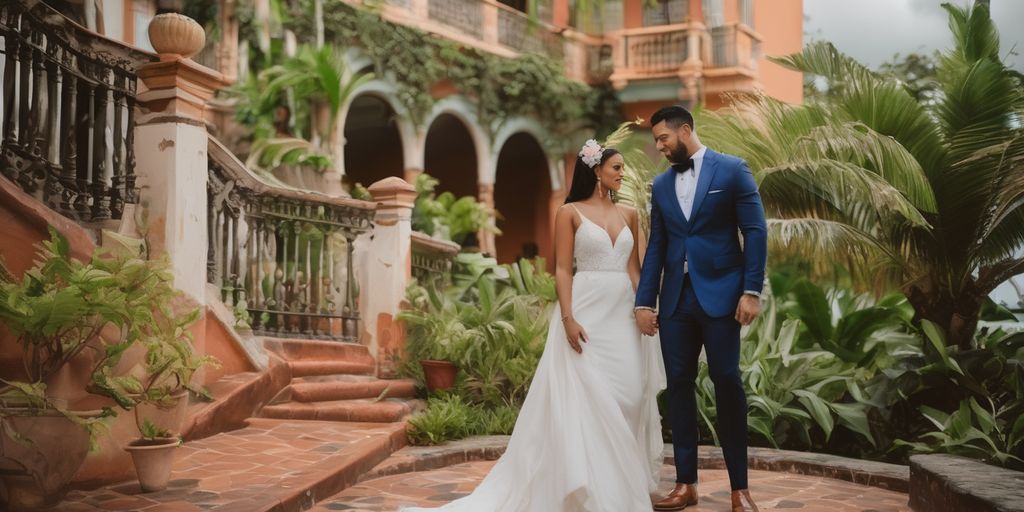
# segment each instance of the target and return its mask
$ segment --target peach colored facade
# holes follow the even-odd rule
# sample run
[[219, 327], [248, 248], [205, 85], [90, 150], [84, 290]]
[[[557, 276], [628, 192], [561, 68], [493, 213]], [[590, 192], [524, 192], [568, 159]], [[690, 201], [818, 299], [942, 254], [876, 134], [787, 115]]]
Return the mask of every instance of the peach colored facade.
[[[480, 248], [506, 263], [520, 256], [544, 256], [553, 264], [552, 222], [570, 184], [576, 145], [592, 133], [552, 134], [533, 116], [511, 117], [497, 130], [484, 130], [473, 102], [448, 84], [427, 84], [437, 101], [416, 125], [397, 99], [396, 85], [381, 76], [354, 91], [339, 115], [336, 170], [289, 184], [292, 188], [272, 186], [253, 178], [230, 147], [232, 105], [212, 96], [246, 72], [232, 0], [220, 1], [220, 41], [209, 41], [196, 57], [152, 48], [147, 30], [158, 9], [156, 0], [108, 1], [104, 12], [65, 13], [74, 24], [53, 14], [37, 15], [39, 26], [64, 23], [80, 39], [53, 42], [73, 46], [84, 40], [96, 52], [140, 61], [128, 67], [112, 67], [118, 78], [102, 89], [83, 80], [76, 91], [40, 79], [58, 68], [42, 64], [43, 52], [22, 51], [0, 57], [5, 86], [16, 68], [22, 81], [12, 87], [19, 102], [4, 97], [2, 153], [43, 154], [47, 185], [75, 191], [75, 205], [53, 191], [34, 188], [35, 175], [9, 179], [18, 170], [11, 164], [0, 181], [0, 255], [17, 276], [32, 264], [34, 243], [44, 239], [51, 224], [71, 239], [74, 257], [85, 258], [103, 239], [102, 229], [150, 238], [154, 251], [168, 254], [177, 286], [204, 315], [192, 328], [197, 352], [218, 357], [222, 366], [201, 371], [195, 380], [218, 391], [215, 404], [193, 404], [185, 438], [209, 435], [252, 416], [302, 372], [331, 372], [335, 369], [316, 352], [304, 360], [282, 363], [267, 344], [266, 333], [255, 335], [234, 314], [255, 310], [254, 321], [285, 316], [262, 293], [271, 289], [280, 306], [285, 285], [309, 287], [306, 300], [330, 298], [346, 309], [302, 324], [320, 340], [339, 334], [363, 352], [354, 352], [352, 366], [376, 377], [392, 377], [404, 344], [404, 330], [395, 317], [424, 250], [450, 259], [459, 247], [412, 233], [413, 188], [407, 183], [422, 171], [443, 178], [439, 190], [474, 196], [499, 210], [502, 237], [480, 236]], [[801, 101], [801, 78], [764, 61], [764, 56], [799, 50], [802, 18], [800, 0], [671, 0], [653, 5], [646, 0], [605, 0], [605, 18], [582, 23], [570, 12], [568, 0], [558, 0], [542, 10], [540, 31], [532, 31], [526, 14], [491, 0], [389, 0], [379, 9], [384, 18], [507, 57], [537, 50], [563, 60], [568, 77], [594, 84], [611, 82], [623, 102], [623, 120], [649, 116], [659, 106], [675, 103], [721, 107], [724, 95], [760, 90], [790, 103]], [[131, 467], [120, 444], [135, 434], [130, 415], [121, 415], [74, 479], [82, 487], [130, 477]], [[319, 210], [352, 216], [320, 227], [334, 229], [341, 256], [319, 245], [320, 262], [313, 261], [312, 241], [299, 259], [299, 234], [261, 231], [270, 216], [288, 217]], [[0, 371], [4, 378], [18, 378], [21, 350], [0, 325]], [[358, 182], [370, 186], [374, 201], [356, 201], [344, 195], [340, 186]], [[289, 267], [283, 258], [267, 257], [261, 244], [280, 241], [294, 256]], [[18, 12], [50, 13], [39, 1], [15, 0], [18, 6]], [[48, 105], [94, 109], [87, 117], [60, 120], [69, 111]], [[111, 139], [104, 145], [78, 135], [103, 132]], [[68, 371], [70, 388], [87, 380], [88, 375]], [[28, 104], [29, 88], [33, 97], [53, 97], [52, 103]], [[365, 65], [365, 57], [353, 48], [350, 64]], [[105, 66], [128, 66], [123, 59], [113, 58]], [[147, 225], [137, 225], [138, 209], [144, 211]], [[142, 354], [132, 354], [124, 364], [137, 364]], [[68, 135], [59, 128], [84, 123]], [[324, 310], [303, 306], [314, 318]], [[359, 214], [373, 221], [357, 227]], [[300, 258], [310, 274], [296, 271]], [[451, 9], [462, 9], [467, 16], [451, 16]], [[82, 71], [69, 67], [64, 80]]]

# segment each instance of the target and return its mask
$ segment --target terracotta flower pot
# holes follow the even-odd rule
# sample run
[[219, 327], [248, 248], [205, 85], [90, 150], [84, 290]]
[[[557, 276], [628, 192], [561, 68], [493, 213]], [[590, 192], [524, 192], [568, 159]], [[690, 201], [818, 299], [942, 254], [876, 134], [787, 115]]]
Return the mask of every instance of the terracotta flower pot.
[[154, 17], [148, 27], [148, 34], [152, 46], [158, 54], [170, 56], [180, 56], [184, 58], [189, 58], [201, 51], [205, 44], [205, 31], [196, 21], [186, 16], [175, 13], [164, 13]]
[[428, 390], [431, 391], [448, 390], [454, 388], [458, 369], [456, 365], [448, 361], [428, 360], [422, 360], [420, 363], [424, 373], [425, 382]]
[[124, 448], [131, 454], [142, 491], [151, 492], [164, 490], [167, 486], [175, 458], [175, 450], [181, 443], [180, 439], [176, 437], [171, 438], [137, 439]]
[[[187, 414], [187, 408], [189, 403], [187, 390], [183, 390], [171, 397], [175, 404], [168, 407], [161, 407], [155, 404], [147, 403], [142, 403], [136, 406], [134, 410], [137, 420], [137, 424], [142, 424], [141, 419], [147, 419], [153, 423], [156, 427], [176, 435], [181, 433]], [[140, 438], [143, 433], [139, 432]]]
[[[54, 410], [43, 411], [15, 408], [8, 408], [3, 411], [5, 427], [21, 439], [15, 439], [6, 432], [0, 432], [0, 477], [6, 490], [6, 503], [0, 503], [0, 509], [13, 511], [34, 510], [54, 505], [62, 499], [67, 490], [67, 485], [84, 462], [89, 448], [89, 432]], [[84, 418], [101, 416], [101, 411], [74, 411], [71, 413]]]

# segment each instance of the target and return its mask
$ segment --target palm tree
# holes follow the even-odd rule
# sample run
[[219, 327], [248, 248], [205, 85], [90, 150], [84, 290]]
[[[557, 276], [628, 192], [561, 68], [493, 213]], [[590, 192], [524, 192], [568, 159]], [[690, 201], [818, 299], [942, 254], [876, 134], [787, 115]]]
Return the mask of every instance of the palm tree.
[[918, 102], [898, 80], [876, 74], [824, 42], [775, 61], [794, 70], [825, 77], [835, 88], [826, 99], [803, 105], [786, 105], [763, 96], [737, 99], [728, 113], [705, 113], [698, 122], [698, 130], [710, 145], [745, 158], [755, 172], [768, 213], [772, 246], [777, 255], [801, 255], [815, 262], [819, 270], [842, 261], [861, 284], [898, 286], [913, 304], [917, 320], [928, 319], [946, 329], [949, 343], [970, 348], [983, 302], [996, 286], [1024, 270], [1020, 249], [1024, 238], [1024, 90], [1019, 75], [1000, 60], [998, 35], [985, 6], [959, 8], [945, 3], [955, 46], [941, 55], [937, 74], [938, 94], [931, 102]]
[[[338, 117], [347, 100], [357, 88], [374, 77], [371, 73], [351, 74], [340, 52], [329, 45], [319, 48], [303, 46], [294, 57], [288, 58], [281, 64], [270, 67], [237, 89], [251, 109], [260, 109], [252, 117], [259, 118], [260, 122], [253, 121], [256, 129], [263, 125], [263, 130], [255, 130], [255, 139], [247, 163], [251, 168], [271, 170], [282, 165], [306, 165], [322, 170], [332, 165], [330, 154], [337, 137]], [[294, 119], [294, 135], [268, 134], [265, 126], [270, 120], [286, 95], [290, 95], [295, 106]]]

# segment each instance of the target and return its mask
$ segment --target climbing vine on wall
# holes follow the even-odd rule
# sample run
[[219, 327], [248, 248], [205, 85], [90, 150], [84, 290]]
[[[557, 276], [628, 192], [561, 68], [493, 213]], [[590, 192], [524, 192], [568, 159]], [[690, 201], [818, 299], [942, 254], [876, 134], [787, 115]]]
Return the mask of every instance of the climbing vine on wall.
[[[324, 23], [328, 40], [340, 45], [359, 48], [372, 60], [377, 76], [386, 76], [396, 84], [398, 99], [406, 109], [414, 124], [421, 127], [435, 101], [431, 91], [435, 85], [447, 80], [461, 93], [475, 102], [478, 120], [492, 137], [507, 119], [519, 115], [536, 117], [551, 134], [564, 135], [581, 128], [593, 128], [594, 112], [606, 108], [607, 96], [585, 84], [569, 79], [565, 74], [561, 62], [539, 54], [526, 54], [513, 58], [504, 58], [473, 48], [469, 48], [413, 28], [389, 23], [373, 12], [353, 7], [339, 0], [326, 0], [324, 7]], [[298, 34], [312, 34], [311, 8], [304, 3], [286, 23]]]

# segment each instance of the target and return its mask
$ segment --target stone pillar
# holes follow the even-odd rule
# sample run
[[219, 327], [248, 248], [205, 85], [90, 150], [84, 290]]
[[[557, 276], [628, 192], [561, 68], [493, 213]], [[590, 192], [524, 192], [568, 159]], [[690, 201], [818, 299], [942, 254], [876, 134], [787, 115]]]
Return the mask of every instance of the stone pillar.
[[405, 169], [403, 175], [404, 180], [410, 184], [415, 185], [418, 177], [425, 172], [422, 168], [417, 168], [411, 167]]
[[219, 24], [222, 34], [221, 41], [218, 47], [218, 63], [219, 69], [224, 75], [226, 80], [232, 83], [238, 79], [239, 63], [239, 25], [236, 13], [236, 0], [225, 0], [220, 3]]
[[498, 7], [493, 3], [480, 2], [480, 6], [482, 10], [482, 35], [483, 41], [489, 44], [495, 45], [499, 45], [499, 20]]
[[385, 378], [396, 377], [398, 373], [398, 366], [405, 344], [405, 333], [403, 325], [395, 319], [405, 299], [406, 288], [411, 281], [411, 216], [416, 194], [414, 187], [398, 177], [390, 177], [372, 184], [368, 189], [378, 204], [373, 231], [357, 239], [357, 250], [361, 252], [359, 267], [360, 310], [363, 321], [364, 331], [361, 335], [361, 342], [366, 345], [376, 360], [378, 376]]
[[429, 19], [429, 4], [428, 0], [411, 0], [410, 5], [410, 9], [413, 19], [425, 20]]
[[[494, 213], [495, 206], [494, 195], [494, 185], [487, 183], [480, 183], [478, 187], [478, 200], [489, 208], [492, 211], [489, 222], [496, 223], [497, 219]], [[482, 230], [478, 234], [478, 238], [481, 252], [489, 255], [493, 257], [497, 257], [496, 248], [496, 242], [494, 233]]]
[[164, 253], [169, 256], [176, 286], [200, 304], [206, 304], [207, 228], [207, 129], [203, 120], [206, 103], [218, 89], [227, 85], [222, 74], [193, 62], [190, 58], [203, 47], [205, 37], [202, 27], [189, 18], [178, 14], [163, 14], [154, 18], [149, 27], [150, 39], [160, 58], [159, 62], [148, 63], [138, 68], [138, 77], [144, 83], [146, 91], [138, 95], [139, 112], [135, 129], [136, 170], [144, 221], [139, 228], [150, 244], [154, 257]]

